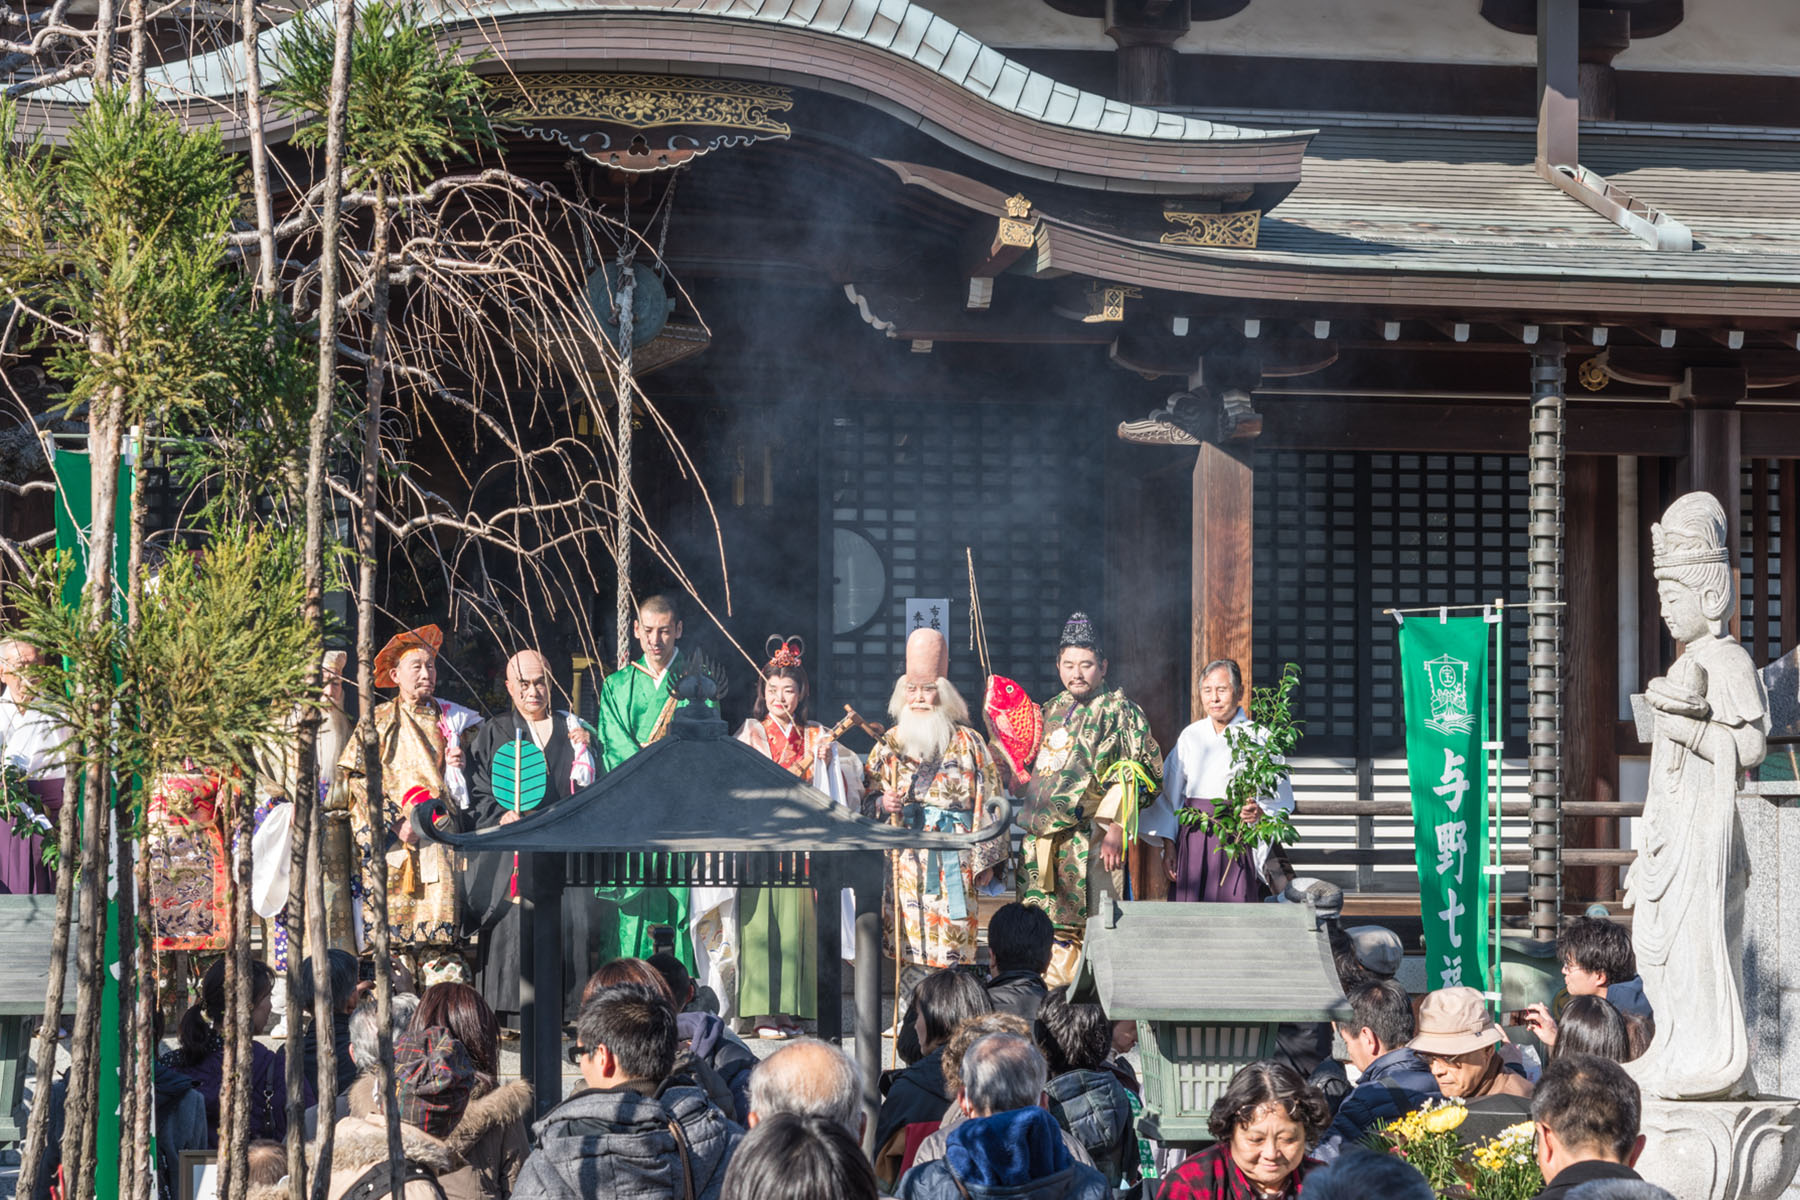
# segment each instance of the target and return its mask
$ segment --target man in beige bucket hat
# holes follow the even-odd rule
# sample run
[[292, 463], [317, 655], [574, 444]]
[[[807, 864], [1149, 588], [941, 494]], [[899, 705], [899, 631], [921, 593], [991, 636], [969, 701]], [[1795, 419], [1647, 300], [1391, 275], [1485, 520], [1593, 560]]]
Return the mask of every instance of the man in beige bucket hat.
[[1428, 993], [1418, 1011], [1417, 1034], [1407, 1045], [1424, 1061], [1445, 1097], [1463, 1099], [1470, 1115], [1458, 1132], [1466, 1143], [1481, 1139], [1528, 1118], [1532, 1083], [1524, 1075], [1508, 1070], [1497, 1049], [1507, 1038], [1492, 1018], [1483, 994], [1475, 988], [1458, 987]]

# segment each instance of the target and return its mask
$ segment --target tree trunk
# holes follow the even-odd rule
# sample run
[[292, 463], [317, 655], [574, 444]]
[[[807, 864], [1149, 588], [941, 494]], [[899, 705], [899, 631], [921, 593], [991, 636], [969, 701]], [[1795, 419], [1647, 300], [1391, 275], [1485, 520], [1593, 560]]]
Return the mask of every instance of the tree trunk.
[[[79, 810], [75, 788], [70, 788], [66, 794], [58, 823], [58, 844], [62, 855], [56, 875], [55, 912], [51, 930], [51, 951], [46, 989], [45, 1010], [32, 1051], [36, 1069], [33, 1098], [21, 1152], [18, 1192], [33, 1196], [48, 1144], [51, 1087], [55, 1077], [57, 1034], [63, 1008], [74, 889]], [[89, 758], [85, 747], [81, 748], [84, 762]]]
[[131, 27], [130, 31], [128, 69], [128, 101], [133, 108], [140, 108], [146, 100], [146, 74], [147, 40], [146, 17], [144, 0], [128, 0], [127, 10]]
[[221, 1140], [221, 1165], [230, 1162], [229, 1186], [220, 1191], [221, 1200], [246, 1200], [249, 1188], [247, 1151], [250, 1140], [250, 1105], [256, 1098], [253, 1083], [254, 1049], [252, 1018], [255, 1002], [250, 934], [251, 908], [251, 846], [254, 830], [253, 816], [256, 799], [253, 778], [248, 786], [235, 789], [232, 830], [227, 842], [233, 877], [229, 949], [236, 966], [236, 1010], [227, 1037], [235, 1041], [240, 1087], [236, 1092], [231, 1112], [233, 1140]]
[[117, 0], [98, 0], [93, 37], [93, 79], [96, 90], [106, 87], [110, 83], [117, 25]]
[[[310, 421], [305, 486], [305, 619], [317, 645], [323, 645], [325, 458], [337, 383], [337, 350], [339, 323], [341, 205], [345, 124], [355, 18], [355, 0], [335, 0], [334, 60], [327, 122], [320, 260], [319, 353], [315, 405]], [[327, 1119], [318, 1124], [312, 1200], [325, 1199], [331, 1170], [335, 1123]], [[298, 750], [302, 761], [301, 784], [314, 778], [309, 765], [315, 757], [319, 716], [309, 711], [301, 721]], [[306, 872], [305, 903], [313, 912], [309, 927], [322, 918], [322, 881], [313, 889], [320, 867], [317, 845], [310, 845]], [[303, 1200], [304, 1170], [294, 1172], [294, 1149], [290, 1141], [290, 1200]], [[316, 979], [326, 965], [326, 939], [315, 935], [311, 948]], [[313, 820], [307, 831], [309, 845], [320, 841], [319, 821]], [[373, 713], [366, 693], [360, 700], [364, 713]], [[328, 1056], [320, 1054], [321, 1084]], [[315, 1020], [322, 1006], [314, 997]], [[317, 794], [315, 785], [307, 799]]]
[[[309, 941], [307, 915], [311, 898], [304, 887], [313, 862], [310, 846], [317, 805], [316, 733], [319, 715], [311, 709], [304, 711], [301, 726], [311, 725], [313, 735], [310, 739], [297, 732], [299, 758], [289, 803], [293, 806], [290, 850], [290, 885], [286, 907], [279, 919], [285, 929], [288, 947], [288, 968], [286, 974], [287, 1050], [286, 1094], [287, 1120], [286, 1147], [290, 1200], [306, 1200], [303, 1124], [305, 1106], [303, 1086], [304, 1024], [309, 1010], [314, 1015], [319, 1074], [315, 1084], [320, 1114], [327, 1114], [335, 1094], [335, 1064], [328, 1066], [333, 1050], [326, 997], [330, 975], [327, 947], [317, 938]], [[301, 964], [310, 947], [314, 993], [303, 991]], [[329, 1125], [330, 1117], [321, 1115], [321, 1125]]]
[[[136, 936], [138, 952], [137, 993], [134, 1001], [136, 1013], [134, 1026], [136, 1049], [133, 1060], [132, 1087], [137, 1096], [134, 1125], [131, 1131], [132, 1144], [143, 1165], [137, 1179], [137, 1191], [126, 1193], [130, 1200], [153, 1200], [157, 1191], [155, 1174], [150, 1161], [150, 1145], [154, 1133], [153, 1068], [156, 1046], [154, 1034], [158, 991], [159, 967], [154, 948], [153, 926], [147, 904], [136, 905]], [[139, 852], [135, 857], [137, 895], [141, 899], [149, 896], [149, 856]], [[140, 788], [140, 823], [147, 818], [147, 794]]]
[[[77, 944], [77, 998], [62, 1154], [69, 1195], [79, 1200], [93, 1196], [91, 1161], [98, 1063], [100, 999], [105, 972], [104, 945], [106, 914], [104, 887], [108, 865], [108, 819], [111, 807], [109, 745], [101, 737], [84, 747], [82, 832], [80, 845], [79, 926], [81, 937]], [[87, 583], [83, 598], [92, 654], [99, 656], [100, 671], [111, 671], [113, 639], [109, 636], [114, 586], [112, 562], [123, 417], [122, 398], [115, 393], [97, 399], [91, 409], [89, 442], [92, 516], [88, 546]], [[90, 731], [105, 728], [110, 710], [110, 696], [101, 692], [82, 698], [88, 709], [84, 723]], [[52, 962], [52, 987], [60, 991], [59, 964]]]
[[[140, 1106], [152, 1104], [149, 1092], [140, 1092], [137, 1083], [138, 1022], [140, 1010], [133, 989], [141, 986], [139, 971], [142, 961], [138, 951], [136, 822], [122, 822], [118, 839], [117, 888], [119, 923], [119, 1001], [118, 1060], [120, 1073], [122, 1158], [119, 1181], [122, 1196], [137, 1200], [149, 1149], [148, 1142], [137, 1140]], [[128, 637], [135, 634], [141, 618], [144, 521], [144, 473], [140, 446], [130, 497], [126, 591], [126, 617]], [[141, 719], [137, 696], [128, 692], [121, 707], [131, 720]], [[122, 789], [129, 798], [138, 795], [137, 780], [126, 780]], [[128, 815], [135, 804], [129, 799], [118, 807]]]
[[[375, 182], [374, 229], [370, 261], [375, 274], [372, 300], [370, 352], [367, 367], [367, 404], [359, 534], [361, 562], [358, 614], [358, 653], [363, 709], [364, 763], [369, 829], [377, 840], [387, 825], [382, 792], [381, 762], [375, 736], [374, 634], [377, 519], [380, 465], [380, 424], [386, 377], [389, 290], [387, 265], [390, 219], [386, 205], [387, 181], [379, 176]], [[392, 958], [385, 865], [377, 855], [367, 883], [372, 902], [381, 1095], [387, 1128], [391, 1174], [389, 1188], [399, 1193], [404, 1154], [396, 1098], [392, 1029]]]
[[[249, 134], [251, 173], [259, 249], [256, 282], [257, 295], [264, 301], [271, 299], [276, 293], [276, 259], [272, 203], [262, 101], [258, 33], [258, 0], [243, 0], [242, 11], [246, 111]], [[133, 0], [133, 4], [141, 4], [142, 0]]]
[[[228, 935], [223, 958], [223, 983], [225, 1003], [219, 1031], [223, 1039], [221, 1081], [218, 1096], [217, 1145], [224, 1151], [218, 1158], [215, 1195], [223, 1200], [229, 1198], [234, 1179], [241, 1173], [240, 1156], [229, 1151], [242, 1145], [243, 1133], [236, 1118], [243, 1095], [248, 1089], [251, 1066], [248, 1048], [238, 1035], [239, 1022], [246, 1009], [248, 979], [237, 951], [236, 939]], [[241, 796], [230, 777], [220, 781], [217, 814], [226, 854], [226, 918], [234, 932], [240, 887], [236, 868], [232, 858]]]

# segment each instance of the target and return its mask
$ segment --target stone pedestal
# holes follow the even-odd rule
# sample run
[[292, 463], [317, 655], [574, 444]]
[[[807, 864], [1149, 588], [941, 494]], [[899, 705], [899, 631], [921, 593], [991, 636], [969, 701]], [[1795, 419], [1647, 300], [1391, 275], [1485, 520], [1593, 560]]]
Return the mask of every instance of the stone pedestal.
[[[1743, 983], [1752, 1072], [1760, 1094], [1765, 1097], [1800, 1097], [1800, 881], [1800, 815], [1791, 798], [1743, 793], [1737, 798], [1751, 874], [1745, 896]], [[1800, 1200], [1800, 1185], [1769, 1193], [1789, 1200]], [[1765, 1100], [1764, 1104], [1777, 1105], [1783, 1101]]]
[[1775, 1200], [1783, 1195], [1800, 1162], [1800, 1106], [1791, 1100], [1753, 1099], [1732, 1101], [1645, 1101], [1642, 1123], [1647, 1145], [1635, 1168], [1645, 1178], [1684, 1200]]

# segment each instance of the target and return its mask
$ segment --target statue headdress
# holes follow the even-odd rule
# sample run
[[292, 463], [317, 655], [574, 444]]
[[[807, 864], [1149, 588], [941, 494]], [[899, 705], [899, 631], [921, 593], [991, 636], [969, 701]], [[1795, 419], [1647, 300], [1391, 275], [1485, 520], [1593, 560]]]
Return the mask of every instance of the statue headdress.
[[1726, 515], [1718, 499], [1709, 492], [1694, 491], [1678, 498], [1665, 511], [1662, 521], [1651, 526], [1654, 575], [1658, 581], [1670, 581], [1692, 590], [1699, 598], [1702, 611], [1716, 636], [1723, 632], [1726, 617], [1736, 599], [1733, 589]]
[[1726, 543], [1728, 527], [1724, 511], [1718, 500], [1709, 492], [1693, 492], [1680, 497], [1668, 507], [1661, 522], [1652, 525], [1653, 566], [1658, 573], [1690, 567], [1711, 565], [1728, 566], [1731, 558]]

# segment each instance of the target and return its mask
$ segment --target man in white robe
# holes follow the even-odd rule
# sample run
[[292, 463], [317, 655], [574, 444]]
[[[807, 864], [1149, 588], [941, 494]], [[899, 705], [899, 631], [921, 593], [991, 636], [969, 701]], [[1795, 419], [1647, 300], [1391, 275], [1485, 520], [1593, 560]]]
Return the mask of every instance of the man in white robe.
[[14, 815], [9, 827], [0, 824], [0, 894], [50, 894], [54, 889], [53, 873], [43, 863], [42, 833], [53, 829], [63, 800], [68, 731], [50, 714], [32, 709], [33, 686], [29, 671], [40, 662], [38, 649], [21, 641], [0, 641], [0, 685], [6, 690], [0, 697], [0, 760], [24, 774], [29, 806]]
[[[1232, 660], [1219, 660], [1204, 667], [1201, 684], [1202, 718], [1185, 729], [1165, 762], [1162, 791], [1140, 820], [1140, 836], [1161, 843], [1164, 867], [1172, 884], [1171, 900], [1258, 902], [1266, 893], [1265, 871], [1273, 843], [1263, 843], [1234, 859], [1226, 858], [1216, 837], [1197, 826], [1182, 826], [1176, 810], [1186, 807], [1212, 811], [1216, 802], [1224, 802], [1232, 775], [1232, 753], [1226, 731], [1233, 726], [1249, 726], [1249, 718], [1243, 707], [1244, 687], [1240, 668]], [[1261, 813], [1293, 812], [1294, 800], [1289, 783], [1283, 778], [1275, 795], [1247, 802], [1242, 815], [1246, 821], [1260, 820]]]

